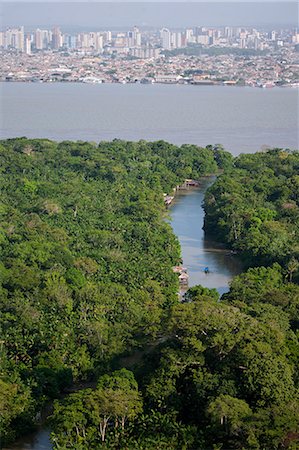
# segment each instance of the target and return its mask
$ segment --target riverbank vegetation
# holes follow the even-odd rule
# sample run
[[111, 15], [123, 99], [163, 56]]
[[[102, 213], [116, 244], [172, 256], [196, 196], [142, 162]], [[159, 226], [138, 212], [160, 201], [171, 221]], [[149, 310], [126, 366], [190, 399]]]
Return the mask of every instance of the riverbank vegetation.
[[296, 268], [296, 262], [299, 258], [299, 153], [274, 149], [265, 153], [247, 154], [241, 155], [236, 159], [232, 168], [226, 170], [225, 174], [218, 178], [206, 195], [204, 207], [205, 211], [205, 230], [212, 234], [222, 242], [229, 244], [233, 250], [240, 252], [248, 266], [267, 265], [277, 262], [285, 268], [286, 274], [291, 280], [294, 273], [298, 272]]
[[21, 138], [2, 141], [0, 146], [1, 170], [1, 230], [0, 235], [1, 257], [0, 267], [1, 293], [1, 436], [3, 444], [30, 427], [37, 412], [48, 399], [56, 397], [74, 382], [92, 379], [108, 370], [115, 357], [156, 338], [171, 305], [177, 302], [178, 280], [171, 268], [180, 260], [180, 248], [170, 226], [164, 219], [166, 213], [162, 193], [168, 193], [186, 178], [196, 178], [218, 170], [216, 159], [224, 152], [187, 145], [179, 147], [160, 141], [152, 143], [142, 141], [138, 143], [118, 141], [103, 142], [99, 145], [81, 142], [63, 142], [58, 144], [47, 140], [30, 140]]
[[[298, 242], [297, 225], [298, 193], [294, 188], [298, 171], [298, 153], [277, 151], [254, 155], [244, 155], [235, 160], [219, 146], [202, 149], [190, 144], [179, 147], [160, 141], [151, 143], [114, 141], [109, 143], [62, 142], [58, 144], [47, 140], [28, 140], [24, 138], [2, 141], [0, 149], [1, 167], [1, 319], [1, 422], [3, 443], [29, 428], [46, 400], [55, 399], [51, 422], [53, 447], [86, 450], [91, 448], [160, 450], [203, 449], [296, 449], [299, 444], [299, 397], [298, 393], [299, 333], [299, 297], [297, 256]], [[165, 218], [163, 196], [186, 178], [197, 178], [220, 169], [224, 171], [206, 195], [207, 228], [245, 256], [248, 265], [257, 265], [234, 279], [229, 292], [219, 301], [216, 289], [193, 287], [182, 304], [178, 300], [178, 279], [171, 269], [180, 259], [179, 244]], [[234, 223], [245, 224], [238, 236], [250, 242], [247, 232], [253, 224], [269, 244], [275, 235], [271, 230], [280, 230], [285, 238], [280, 252], [266, 253], [261, 246], [253, 253], [244, 246], [235, 247]], [[95, 385], [68, 394], [77, 384], [92, 381]], [[252, 218], [251, 222], [237, 221], [239, 206], [241, 218]]]

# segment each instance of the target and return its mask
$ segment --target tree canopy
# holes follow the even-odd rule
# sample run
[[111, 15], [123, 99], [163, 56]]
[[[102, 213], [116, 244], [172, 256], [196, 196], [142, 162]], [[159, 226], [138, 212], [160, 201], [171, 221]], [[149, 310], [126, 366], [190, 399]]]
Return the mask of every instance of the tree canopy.
[[[176, 146], [165, 142], [128, 142], [116, 140], [99, 144], [67, 141], [58, 143], [43, 139], [18, 138], [1, 141], [0, 264], [1, 341], [0, 422], [3, 446], [33, 426], [37, 414], [49, 400], [55, 402], [51, 420], [53, 448], [72, 448], [86, 450], [91, 448], [164, 449], [296, 449], [299, 443], [298, 369], [299, 365], [298, 210], [298, 153], [279, 149], [253, 155], [242, 155], [235, 159], [219, 145], [203, 148], [193, 145]], [[183, 302], [178, 301], [178, 277], [171, 269], [181, 261], [179, 243], [167, 221], [163, 194], [172, 194], [174, 188], [186, 179], [221, 172], [205, 197], [206, 231], [215, 235], [245, 259], [248, 270], [233, 279], [229, 292], [220, 299], [216, 290], [197, 285], [188, 290]]]

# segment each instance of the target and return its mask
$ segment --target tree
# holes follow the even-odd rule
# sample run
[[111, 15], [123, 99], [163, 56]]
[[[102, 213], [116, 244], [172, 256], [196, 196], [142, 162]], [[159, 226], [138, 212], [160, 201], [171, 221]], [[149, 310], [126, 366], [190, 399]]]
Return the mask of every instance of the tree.
[[292, 257], [288, 263], [287, 266], [287, 275], [289, 279], [290, 282], [292, 282], [293, 276], [293, 274], [297, 272], [299, 268], [299, 262], [296, 258]]
[[210, 403], [207, 409], [207, 413], [210, 418], [215, 431], [228, 438], [240, 439], [242, 444], [242, 434], [244, 434], [244, 424], [252, 415], [252, 411], [248, 404], [243, 400], [222, 394]]
[[142, 404], [141, 397], [138, 391], [138, 386], [136, 381], [132, 372], [126, 369], [122, 369], [114, 372], [111, 376], [105, 375], [100, 378], [98, 382], [97, 389], [99, 393], [107, 398], [109, 403], [110, 413], [114, 419], [116, 429], [120, 420], [122, 431], [125, 431], [125, 424], [127, 420], [135, 419], [133, 418], [142, 411]]
[[100, 443], [104, 443], [107, 439], [108, 431], [116, 441], [119, 439], [119, 425], [123, 436], [126, 430], [125, 424], [129, 421], [133, 421], [142, 411], [142, 401], [137, 384], [132, 373], [126, 369], [122, 369], [113, 373], [110, 375], [105, 375], [99, 378], [96, 390], [87, 389], [68, 396], [63, 403], [55, 402], [54, 412], [51, 420], [54, 432], [52, 437], [52, 441], [64, 446], [65, 442], [65, 435], [68, 436], [67, 441], [68, 444], [77, 443], [75, 444], [84, 443], [91, 445], [91, 442], [98, 443], [97, 436], [100, 438]]
[[214, 288], [212, 289], [206, 288], [200, 285], [196, 285], [188, 289], [184, 296], [184, 302], [189, 302], [199, 300], [203, 297], [204, 298], [208, 297], [209, 298], [217, 301], [219, 299], [219, 295], [218, 291]]

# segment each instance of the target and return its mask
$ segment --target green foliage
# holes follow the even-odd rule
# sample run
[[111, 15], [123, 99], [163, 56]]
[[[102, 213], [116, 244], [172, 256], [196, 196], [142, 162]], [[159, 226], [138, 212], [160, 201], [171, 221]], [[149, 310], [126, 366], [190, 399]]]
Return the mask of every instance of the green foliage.
[[288, 151], [276, 149], [262, 153], [240, 155], [234, 162], [234, 166], [223, 175], [219, 177], [212, 187], [207, 192], [204, 206], [206, 214], [205, 221], [205, 229], [223, 242], [227, 242], [234, 249], [241, 252], [248, 265], [259, 264], [270, 264], [277, 261], [289, 270], [289, 277], [297, 279], [298, 275], [298, 267], [297, 263], [299, 252], [299, 200], [298, 196], [299, 188], [298, 180], [299, 160], [299, 151]]
[[[244, 448], [282, 448], [284, 442], [296, 440], [298, 436], [298, 405], [297, 401], [298, 389], [298, 381], [295, 374], [298, 363], [297, 354], [289, 357], [291, 352], [298, 348], [298, 338], [291, 332], [288, 316], [277, 307], [267, 304], [261, 305], [257, 303], [248, 307], [244, 302], [234, 302], [238, 305], [223, 302], [216, 302], [213, 297], [201, 297], [200, 301], [174, 306], [170, 319], [168, 333], [168, 340], [160, 351], [155, 366], [155, 371], [149, 376], [145, 387], [147, 401], [152, 409], [157, 409], [163, 414], [172, 412], [176, 421], [196, 425], [200, 430], [204, 430], [204, 441], [197, 441], [193, 448], [214, 448], [213, 445], [229, 449]], [[289, 422], [285, 420], [284, 407], [289, 415]]]
[[213, 289], [206, 288], [200, 285], [195, 285], [197, 286], [190, 287], [184, 296], [184, 302], [190, 302], [199, 301], [203, 298], [204, 299], [208, 297], [209, 298], [213, 298], [214, 300], [218, 300], [219, 298], [219, 294], [217, 290], [218, 289], [213, 288]]
[[[298, 153], [276, 149], [255, 155], [242, 155], [235, 160], [219, 145], [200, 148], [194, 145], [175, 146], [164, 142], [126, 142], [118, 140], [109, 143], [61, 142], [21, 138], [1, 141], [0, 266], [0, 356], [1, 360], [0, 385], [1, 433], [4, 444], [29, 428], [47, 400], [58, 398], [70, 388], [74, 391], [79, 382], [95, 388], [84, 388], [55, 401], [51, 423], [53, 448], [160, 449], [295, 449], [299, 446], [298, 371], [299, 363], [298, 210], [299, 195]], [[209, 190], [205, 199], [206, 228], [244, 255], [248, 264], [257, 262], [259, 267], [252, 268], [234, 279], [229, 292], [219, 300], [217, 290], [197, 286], [190, 288], [183, 303], [177, 301], [178, 280], [171, 268], [181, 260], [179, 243], [165, 219], [164, 192], [171, 193], [173, 188], [187, 178], [196, 178], [219, 170], [224, 172]], [[116, 369], [124, 365], [135, 370]]]
[[[163, 192], [171, 193], [173, 188], [188, 178], [196, 178], [218, 170], [213, 151], [193, 145], [178, 147], [163, 141], [153, 142], [128, 142], [117, 140], [98, 144], [68, 141], [57, 143], [44, 139], [17, 138], [0, 141], [1, 180], [0, 229], [0, 249], [1, 253], [0, 276], [1, 337], [7, 365], [2, 369], [1, 377], [16, 386], [11, 374], [15, 373], [19, 380], [19, 398], [25, 392], [29, 399], [21, 404], [30, 411], [35, 407], [37, 413], [47, 399], [58, 397], [72, 381], [87, 380], [105, 371], [119, 355], [155, 339], [162, 328], [170, 306], [177, 302], [178, 279], [171, 269], [180, 260], [180, 246], [170, 226], [165, 220], [165, 206], [163, 202]], [[14, 406], [13, 395], [5, 408], [8, 414], [3, 423], [5, 440], [12, 436], [12, 423], [24, 410]]]
[[54, 430], [53, 439], [56, 448], [63, 446], [66, 448], [76, 448], [80, 445], [83, 449], [91, 446], [95, 448], [99, 446], [104, 445], [107, 440], [113, 445], [124, 439], [126, 430], [126, 423], [133, 420], [136, 416], [142, 412], [142, 403], [141, 396], [138, 391], [138, 386], [132, 373], [126, 369], [122, 369], [109, 375], [105, 375], [98, 380], [97, 388], [95, 390], [87, 389], [68, 396], [64, 402], [60, 403], [56, 401], [54, 405], [54, 412], [51, 418], [51, 422]]
[[252, 414], [251, 409], [245, 401], [226, 395], [222, 394], [210, 403], [207, 409], [207, 413], [210, 417], [212, 427], [214, 428], [214, 432], [219, 436], [220, 435], [224, 441], [229, 437], [237, 438], [245, 432], [241, 429], [244, 427], [244, 423]]
[[20, 379], [17, 379], [13, 381], [5, 381], [0, 379], [0, 434], [2, 442], [8, 441], [15, 438], [17, 434], [17, 429], [24, 433], [27, 430], [28, 424], [32, 418], [34, 411], [34, 406], [30, 394], [30, 389], [22, 383]]

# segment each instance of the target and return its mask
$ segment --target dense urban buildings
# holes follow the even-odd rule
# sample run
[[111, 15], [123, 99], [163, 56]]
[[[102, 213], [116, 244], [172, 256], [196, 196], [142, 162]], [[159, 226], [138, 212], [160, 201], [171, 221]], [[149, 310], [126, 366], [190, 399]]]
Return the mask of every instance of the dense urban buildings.
[[0, 81], [41, 81], [45, 82], [58, 81], [95, 82], [144, 82], [210, 84], [244, 85], [266, 87], [289, 85], [297, 85], [299, 80], [299, 34], [297, 29], [263, 30], [252, 28], [232, 27], [212, 28], [200, 26], [183, 30], [171, 30], [165, 27], [159, 30], [141, 30], [135, 26], [129, 31], [94, 31], [74, 33], [66, 33], [57, 26], [51, 30], [45, 29], [26, 30], [22, 27], [0, 31], [0, 52], [1, 58]]

